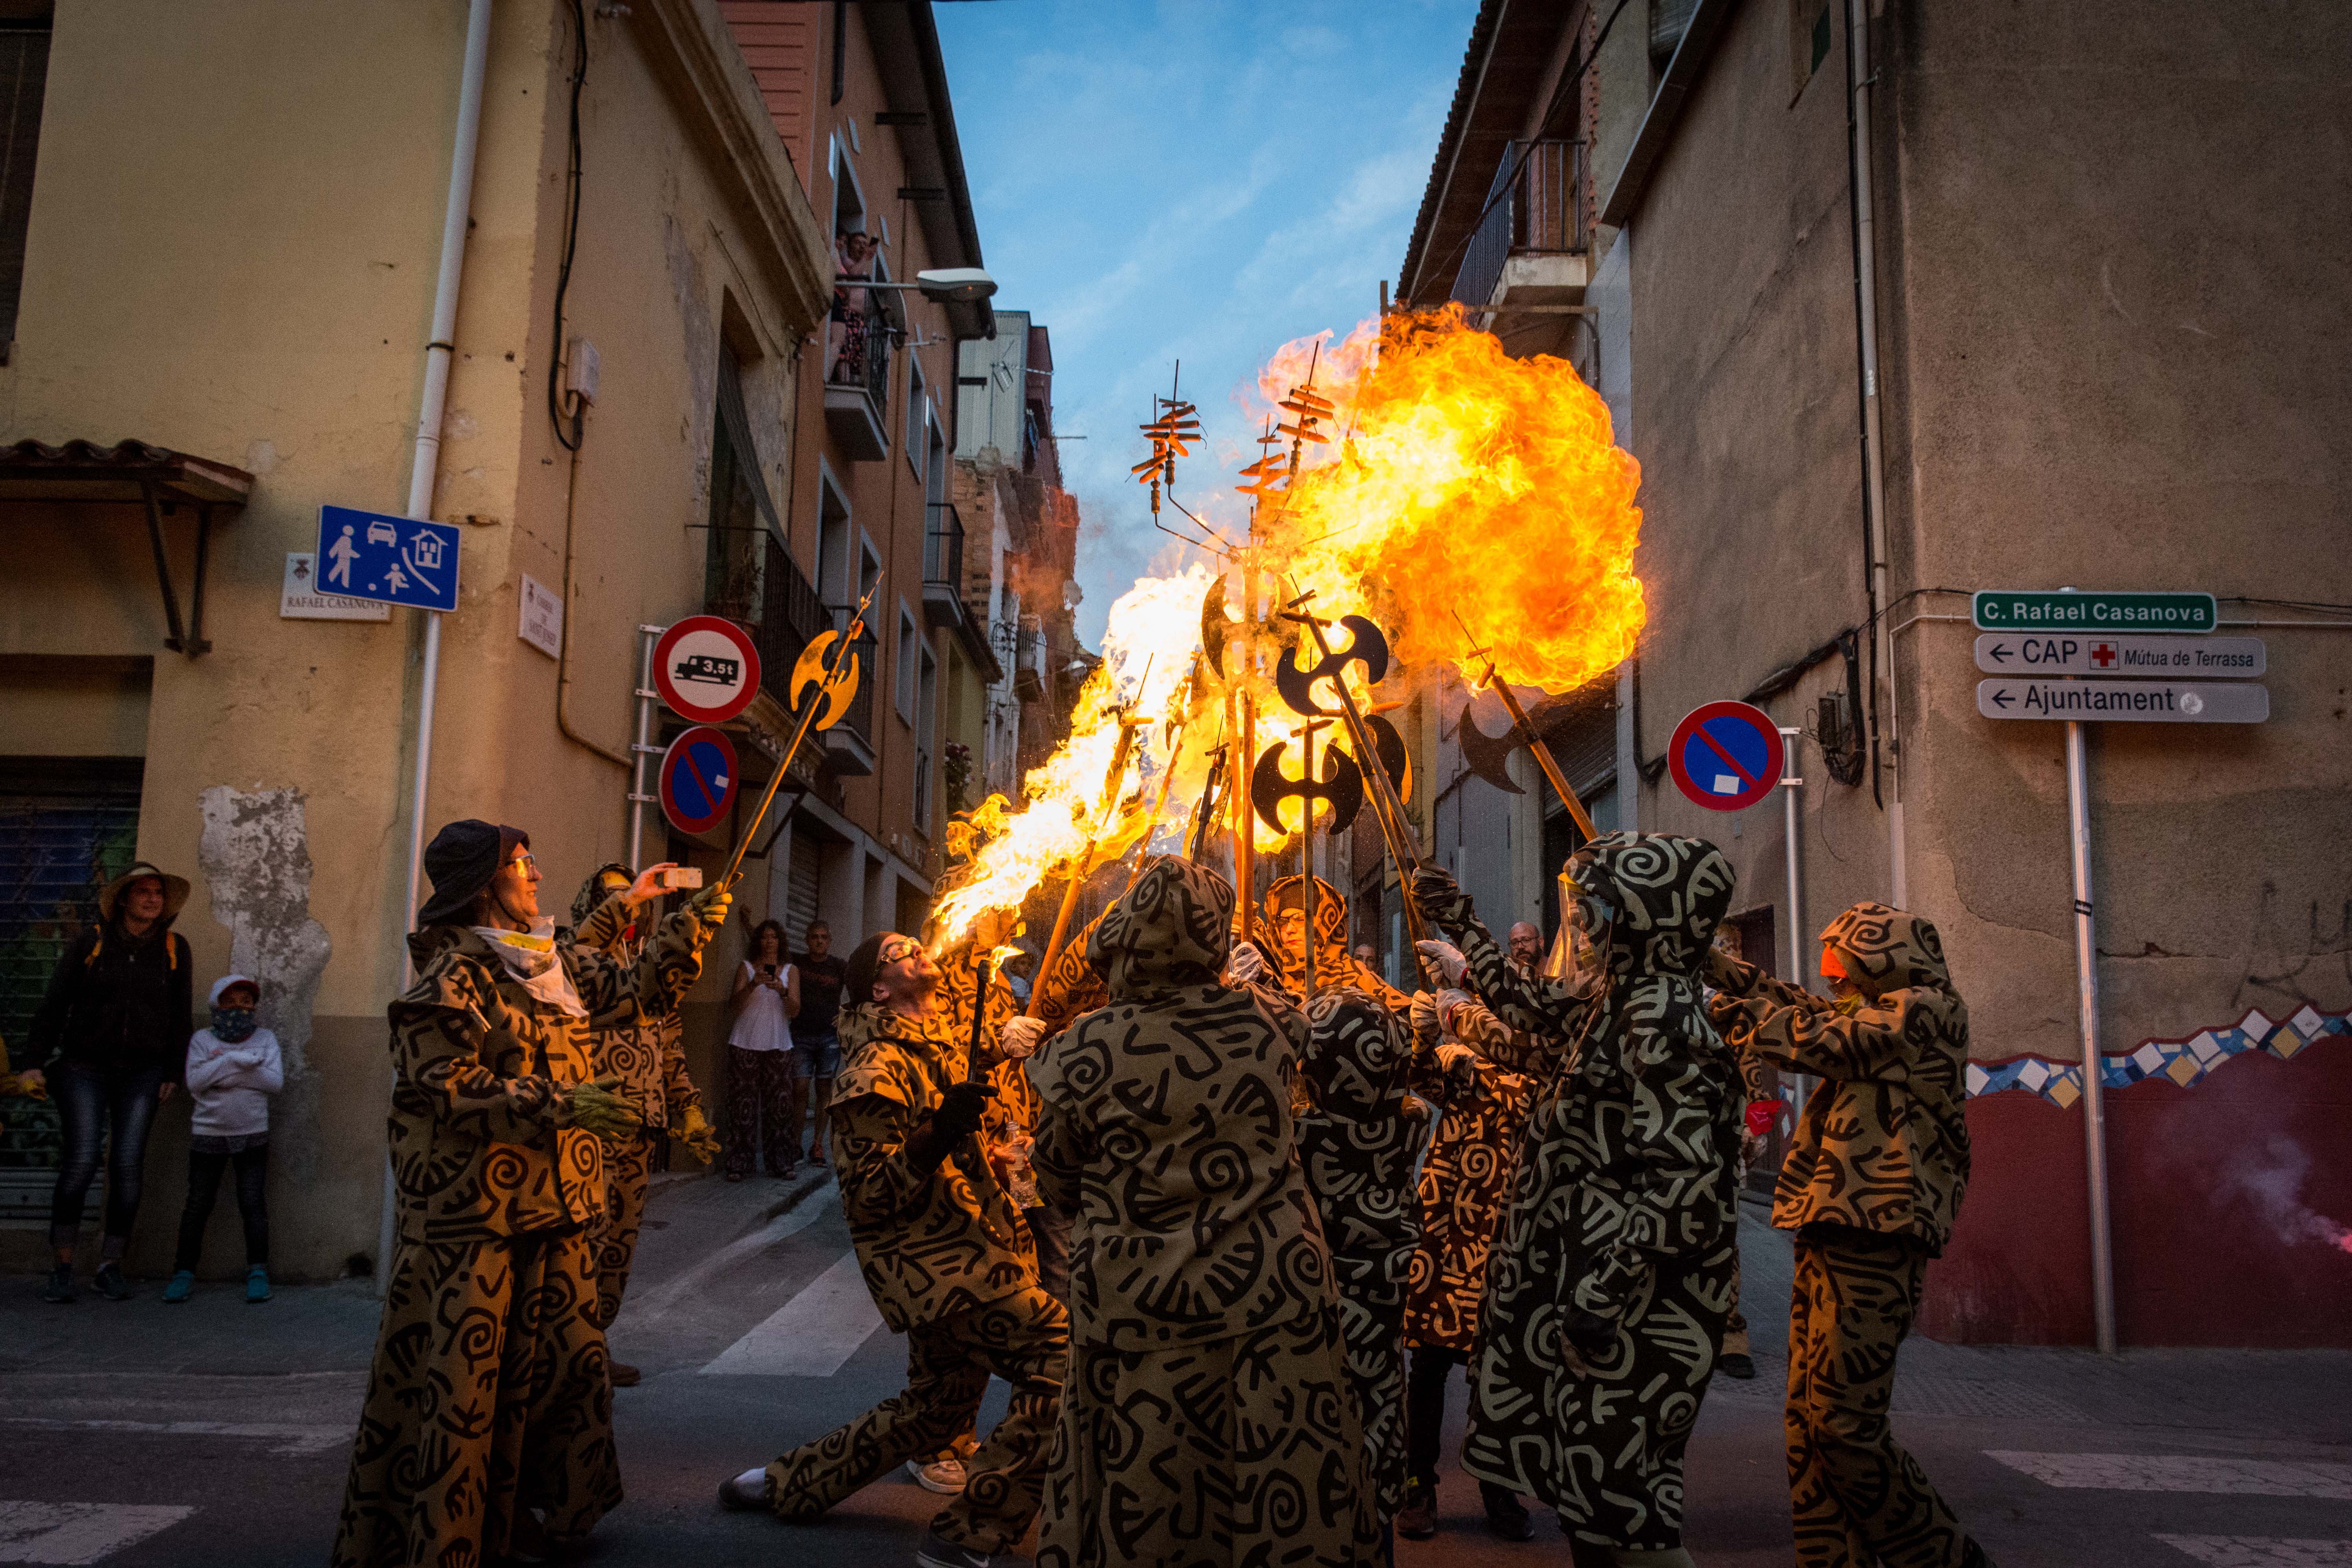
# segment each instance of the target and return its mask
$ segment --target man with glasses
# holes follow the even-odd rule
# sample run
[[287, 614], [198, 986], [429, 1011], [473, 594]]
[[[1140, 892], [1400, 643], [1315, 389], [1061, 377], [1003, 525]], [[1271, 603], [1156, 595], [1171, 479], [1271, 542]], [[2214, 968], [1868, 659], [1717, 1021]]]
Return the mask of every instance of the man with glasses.
[[[538, 903], [540, 875], [521, 830], [471, 819], [445, 826], [424, 853], [435, 890], [409, 940], [416, 981], [388, 1007], [394, 1080], [388, 1131], [399, 1237], [389, 1260], [384, 1306], [331, 1563], [336, 1568], [541, 1558], [573, 1548], [621, 1498], [606, 1347], [598, 1321], [594, 1235], [607, 1210], [605, 1145], [639, 1136], [643, 1123], [616, 1075], [596, 1076], [593, 1032], [665, 1014], [699, 973], [701, 951], [730, 906], [725, 884], [710, 887], [657, 925], [632, 965], [557, 938]], [[660, 865], [640, 875], [620, 897], [640, 910], [658, 894]]]
[[[1069, 1335], [1065, 1307], [1039, 1288], [1031, 1232], [978, 1142], [991, 1088], [940, 998], [941, 973], [916, 940], [886, 932], [863, 943], [848, 957], [839, 1033], [844, 1055], [833, 1107], [834, 1154], [843, 1204], [866, 1284], [887, 1325], [908, 1337], [908, 1388], [852, 1423], [720, 1484], [720, 1502], [732, 1509], [769, 1508], [785, 1521], [808, 1521], [916, 1456], [938, 1453], [971, 1424], [992, 1373], [1013, 1387], [1008, 1413], [966, 1463], [965, 1488], [938, 1513], [916, 1560], [924, 1568], [982, 1568], [1024, 1536], [1040, 1504], [1046, 1447], [1056, 1420]], [[983, 1025], [980, 1048], [989, 1059], [998, 1055], [995, 1031]]]

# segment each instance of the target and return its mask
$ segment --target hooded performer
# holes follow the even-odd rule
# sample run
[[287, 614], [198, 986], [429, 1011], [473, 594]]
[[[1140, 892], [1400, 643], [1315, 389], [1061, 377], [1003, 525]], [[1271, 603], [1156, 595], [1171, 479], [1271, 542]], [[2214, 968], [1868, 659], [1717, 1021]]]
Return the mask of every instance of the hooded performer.
[[[653, 1016], [640, 1016], [594, 1034], [595, 1071], [620, 1078], [619, 1092], [641, 1113], [645, 1130], [606, 1150], [607, 1215], [596, 1235], [597, 1326], [609, 1331], [625, 1293], [644, 1213], [654, 1147], [664, 1134], [672, 1131], [706, 1164], [716, 1157], [719, 1150], [685, 1064], [679, 1017], [674, 1008]], [[583, 882], [570, 909], [572, 940], [628, 969], [643, 950], [647, 932], [625, 897], [633, 880], [625, 866], [608, 862]], [[638, 1368], [614, 1361], [610, 1368], [614, 1387], [633, 1386], [641, 1380]]]
[[1969, 1176], [1969, 1146], [1963, 1111], [1969, 1037], [1966, 1005], [1952, 987], [1937, 931], [1928, 921], [1881, 903], [1855, 904], [1823, 930], [1822, 969], [1837, 993], [1832, 1001], [1787, 984], [1718, 950], [1707, 961], [1714, 1021], [1727, 1040], [1778, 1068], [1821, 1076], [1782, 1165], [1774, 1203], [1774, 1226], [1796, 1232], [1786, 1426], [1797, 1563], [1806, 1568], [1885, 1563], [1887, 1568], [1973, 1568], [1989, 1561], [1890, 1430], [1887, 1418], [1899, 1344], [1916, 1311], [1927, 1262], [1947, 1244]]
[[1332, 1294], [1329, 1258], [1295, 1140], [1292, 1092], [1309, 1036], [1305, 1016], [1276, 996], [1219, 983], [1231, 943], [1234, 892], [1216, 873], [1172, 857], [1150, 867], [1093, 931], [1086, 948], [1110, 999], [1044, 1046], [1028, 1065], [1041, 1104], [1034, 1168], [1048, 1203], [1076, 1214], [1072, 1240], [1073, 1363], [1052, 1458], [1037, 1559], [1041, 1568], [1276, 1563], [1321, 1568], [1376, 1562], [1378, 1529]]
[[1031, 1233], [977, 1138], [991, 1097], [989, 1061], [973, 1073], [968, 1035], [959, 1037], [940, 994], [941, 974], [916, 939], [887, 931], [864, 942], [848, 958], [840, 1029], [844, 1058], [832, 1112], [841, 1200], [866, 1288], [887, 1325], [908, 1337], [908, 1387], [857, 1420], [720, 1484], [719, 1500], [730, 1508], [768, 1508], [788, 1521], [812, 1519], [908, 1459], [940, 1452], [971, 1426], [992, 1373], [1012, 1385], [1008, 1412], [968, 1461], [964, 1489], [937, 1514], [916, 1558], [922, 1568], [978, 1568], [1024, 1537], [1036, 1511], [1066, 1361], [1067, 1313], [1037, 1286]]
[[[380, 1329], [331, 1562], [339, 1568], [394, 1568], [542, 1554], [578, 1541], [621, 1499], [604, 1341], [597, 1321], [593, 1230], [605, 1214], [604, 1142], [635, 1135], [641, 1123], [613, 1075], [596, 1075], [590, 1032], [669, 1011], [699, 972], [699, 953], [731, 902], [723, 886], [709, 888], [653, 931], [633, 968], [552, 937], [552, 921], [538, 914], [538, 872], [521, 830], [468, 819], [445, 826], [424, 853], [435, 889], [409, 942], [417, 980], [388, 1007], [394, 1079], [388, 1126], [398, 1226]], [[657, 866], [623, 895], [635, 906], [655, 897]]]
[[1567, 1053], [1539, 1094], [1520, 1144], [1509, 1210], [1490, 1256], [1463, 1466], [1470, 1473], [1557, 1507], [1578, 1564], [1689, 1564], [1681, 1543], [1683, 1454], [1712, 1369], [1736, 1257], [1733, 1181], [1741, 1093], [1734, 1057], [1708, 1023], [1698, 984], [1700, 968], [1735, 885], [1728, 861], [1703, 840], [1622, 832], [1595, 838], [1568, 862], [1569, 922], [1587, 957], [1576, 980], [1525, 979], [1512, 969], [1448, 874], [1429, 868], [1415, 875], [1414, 894], [1425, 914], [1462, 945], [1432, 955], [1458, 972], [1508, 1026], [1541, 1034]]
[[[1532, 1035], [1507, 1028], [1492, 1011], [1462, 990], [1414, 996], [1412, 1014], [1418, 1046], [1416, 1087], [1441, 1104], [1441, 1117], [1418, 1183], [1423, 1230], [1407, 1283], [1404, 1332], [1411, 1358], [1407, 1392], [1408, 1489], [1397, 1528], [1409, 1540], [1434, 1536], [1436, 1472], [1447, 1388], [1454, 1369], [1468, 1364], [1474, 1352], [1491, 1241], [1510, 1198], [1515, 1157], [1523, 1123], [1551, 1058]], [[1506, 1541], [1528, 1541], [1534, 1532], [1527, 1510], [1508, 1487], [1480, 1481], [1482, 1500], [1492, 1531]]]
[[1335, 888], [1315, 879], [1311, 932], [1307, 879], [1294, 876], [1271, 887], [1265, 907], [1287, 996], [1299, 994], [1311, 961], [1316, 990], [1306, 1008], [1312, 1032], [1294, 1097], [1300, 1155], [1332, 1258], [1344, 1342], [1381, 1519], [1391, 1521], [1403, 1504], [1406, 1480], [1403, 1328], [1405, 1284], [1420, 1237], [1420, 1207], [1413, 1170], [1433, 1120], [1428, 1106], [1405, 1092], [1412, 1043], [1407, 1022], [1411, 999], [1386, 986], [1347, 950], [1348, 904]]

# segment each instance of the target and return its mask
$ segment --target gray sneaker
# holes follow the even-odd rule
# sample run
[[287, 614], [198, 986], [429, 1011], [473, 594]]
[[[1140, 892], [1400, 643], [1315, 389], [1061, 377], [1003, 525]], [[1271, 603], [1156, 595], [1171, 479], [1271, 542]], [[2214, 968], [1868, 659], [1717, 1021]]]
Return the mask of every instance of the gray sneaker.
[[917, 1568], [990, 1568], [992, 1554], [946, 1541], [934, 1529], [927, 1536], [916, 1557]]
[[60, 1304], [70, 1303], [78, 1300], [70, 1266], [61, 1265], [53, 1268], [42, 1291], [42, 1297], [45, 1301]]
[[109, 1261], [101, 1264], [95, 1276], [94, 1282], [100, 1292], [110, 1300], [122, 1301], [131, 1299], [136, 1292], [117, 1262]]

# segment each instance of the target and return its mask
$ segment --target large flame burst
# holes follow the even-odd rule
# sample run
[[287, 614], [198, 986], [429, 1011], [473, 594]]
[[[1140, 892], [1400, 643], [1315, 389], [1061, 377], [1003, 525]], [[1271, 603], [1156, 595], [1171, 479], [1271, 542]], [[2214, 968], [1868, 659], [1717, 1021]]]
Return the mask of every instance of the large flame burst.
[[[1228, 510], [1209, 514], [1226, 539], [1253, 541], [1252, 567], [1265, 596], [1276, 602], [1311, 589], [1318, 615], [1367, 614], [1385, 630], [1402, 669], [1380, 689], [1389, 695], [1444, 664], [1483, 679], [1487, 657], [1513, 686], [1562, 693], [1606, 673], [1629, 655], [1645, 617], [1642, 585], [1632, 571], [1640, 521], [1637, 464], [1612, 442], [1608, 409], [1565, 362], [1547, 356], [1515, 360], [1451, 308], [1444, 314], [1367, 322], [1335, 345], [1326, 335], [1285, 345], [1260, 373], [1257, 390], [1270, 406], [1308, 378], [1335, 408], [1327, 446], [1305, 453], [1298, 478], [1248, 521]], [[1109, 611], [1102, 663], [1080, 693], [1067, 742], [1024, 780], [1028, 805], [1012, 812], [994, 800], [974, 817], [981, 843], [934, 920], [935, 941], [954, 941], [982, 911], [1015, 907], [1046, 878], [1071, 871], [1092, 843], [1097, 863], [1157, 826], [1180, 834], [1205, 784], [1210, 756], [1224, 742], [1223, 688], [1212, 676], [1194, 681], [1203, 595], [1221, 568], [1197, 563], [1175, 574], [1139, 580]], [[1258, 749], [1292, 738], [1297, 722], [1261, 672], [1229, 653], [1228, 674], [1257, 700]], [[1137, 736], [1142, 787], [1127, 784], [1108, 816], [1100, 810], [1123, 715], [1156, 721]], [[1148, 819], [1173, 752], [1178, 752], [1165, 815]], [[1289, 838], [1258, 826], [1256, 843], [1271, 850]]]

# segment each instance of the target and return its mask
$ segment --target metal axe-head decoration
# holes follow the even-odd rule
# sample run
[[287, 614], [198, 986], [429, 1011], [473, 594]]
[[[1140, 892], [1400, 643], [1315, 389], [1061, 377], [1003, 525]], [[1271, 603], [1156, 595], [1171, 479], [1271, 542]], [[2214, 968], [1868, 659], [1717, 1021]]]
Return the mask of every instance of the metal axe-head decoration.
[[1522, 743], [1516, 725], [1499, 736], [1489, 736], [1480, 729], [1475, 719], [1475, 695], [1466, 699], [1457, 721], [1457, 742], [1465, 762], [1471, 773], [1506, 794], [1524, 794], [1524, 787], [1511, 779], [1507, 765], [1510, 756]]
[[[1338, 682], [1349, 663], [1362, 663], [1367, 685], [1379, 684], [1387, 675], [1391, 653], [1383, 633], [1369, 617], [1349, 614], [1336, 624], [1351, 637], [1347, 647], [1333, 649], [1328, 657], [1318, 657], [1310, 668], [1300, 668], [1297, 655], [1286, 655], [1276, 661], [1276, 687], [1291, 710], [1306, 717], [1333, 719], [1342, 717], [1343, 707], [1324, 709], [1316, 701], [1311, 689], [1316, 681], [1328, 678]], [[1312, 654], [1311, 644], [1302, 638], [1297, 654]]]
[[1283, 800], [1295, 796], [1302, 799], [1303, 828], [1312, 826], [1315, 800], [1323, 800], [1330, 808], [1327, 832], [1335, 834], [1347, 830], [1364, 803], [1366, 784], [1354, 758], [1334, 746], [1323, 750], [1320, 764], [1321, 779], [1289, 777], [1283, 764], [1287, 746], [1279, 742], [1267, 748], [1257, 759], [1251, 774], [1251, 801], [1260, 818], [1276, 833], [1289, 831], [1280, 820], [1279, 807]]
[[859, 683], [859, 660], [854, 648], [845, 651], [841, 669], [830, 684], [825, 684], [824, 665], [830, 647], [844, 633], [829, 629], [812, 638], [794, 663], [788, 688], [792, 709], [798, 710], [809, 686], [821, 685], [820, 700], [824, 704], [814, 723], [815, 730], [829, 730], [844, 717]]

